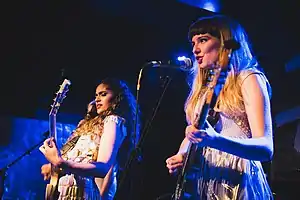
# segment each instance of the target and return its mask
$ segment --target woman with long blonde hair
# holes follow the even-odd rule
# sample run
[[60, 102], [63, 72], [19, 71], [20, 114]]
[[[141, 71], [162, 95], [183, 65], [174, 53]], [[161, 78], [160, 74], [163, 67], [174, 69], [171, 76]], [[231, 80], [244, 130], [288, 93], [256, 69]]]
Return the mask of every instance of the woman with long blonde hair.
[[[196, 144], [203, 149], [198, 167], [200, 171], [195, 174], [197, 191], [194, 199], [248, 199], [273, 199], [272, 194], [260, 161], [268, 161], [272, 158], [273, 152], [272, 125], [270, 102], [271, 88], [264, 72], [260, 69], [257, 61], [253, 55], [245, 32], [241, 25], [228, 17], [220, 15], [201, 18], [191, 25], [189, 31], [189, 39], [192, 44], [195, 61], [191, 91], [186, 101], [185, 110], [188, 126], [186, 127], [185, 136], [177, 154], [167, 159], [166, 164], [170, 173], [174, 173], [182, 166], [189, 142]], [[218, 117], [215, 124], [206, 123], [208, 127], [203, 130], [199, 130], [193, 125], [196, 116], [201, 109], [206, 98], [208, 89], [207, 84], [210, 69], [221, 63], [225, 63], [230, 57], [229, 64], [221, 67], [228, 71], [227, 79], [218, 80], [224, 84], [220, 89], [216, 102], [213, 108]], [[232, 51], [225, 48], [225, 41], [236, 41], [240, 47], [236, 50]]]

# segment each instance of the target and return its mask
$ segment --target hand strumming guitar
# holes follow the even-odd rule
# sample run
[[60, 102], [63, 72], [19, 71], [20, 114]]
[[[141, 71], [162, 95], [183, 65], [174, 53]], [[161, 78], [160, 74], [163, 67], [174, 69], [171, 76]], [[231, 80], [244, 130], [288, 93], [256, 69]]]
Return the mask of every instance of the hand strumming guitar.
[[170, 157], [166, 160], [166, 165], [169, 170], [169, 173], [172, 174], [176, 172], [181, 166], [182, 168], [183, 162], [183, 155], [179, 153], [179, 154], [174, 155]]

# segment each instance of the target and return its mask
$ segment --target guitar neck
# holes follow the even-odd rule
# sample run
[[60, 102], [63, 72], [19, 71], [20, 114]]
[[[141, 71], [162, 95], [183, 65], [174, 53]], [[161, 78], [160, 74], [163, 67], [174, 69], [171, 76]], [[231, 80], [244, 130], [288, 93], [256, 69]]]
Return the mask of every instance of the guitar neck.
[[[56, 115], [61, 104], [66, 95], [67, 90], [68, 92], [68, 86], [72, 84], [69, 80], [65, 79], [64, 80], [59, 90], [56, 94], [56, 96], [52, 105], [51, 104], [51, 109], [49, 115], [49, 136], [54, 138], [54, 142], [56, 143], [56, 148], [61, 149], [57, 145], [57, 140], [56, 119]], [[58, 194], [59, 194], [57, 186], [58, 185], [59, 175], [59, 170], [55, 166], [51, 164], [51, 177], [49, 185], [48, 183], [46, 189], [45, 200], [49, 200], [58, 199]]]
[[55, 141], [57, 138], [56, 123], [56, 115], [50, 115], [49, 118], [49, 135], [50, 137], [54, 137]]

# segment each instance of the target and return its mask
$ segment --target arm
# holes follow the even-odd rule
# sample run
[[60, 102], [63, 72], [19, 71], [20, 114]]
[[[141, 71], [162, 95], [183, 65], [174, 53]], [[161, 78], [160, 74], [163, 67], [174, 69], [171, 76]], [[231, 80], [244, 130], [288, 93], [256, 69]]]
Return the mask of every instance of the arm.
[[248, 118], [249, 123], [252, 135], [252, 138], [248, 139], [244, 139], [236, 138], [229, 137], [218, 134], [215, 140], [209, 146], [238, 156], [247, 159], [263, 161], [270, 160], [273, 154], [272, 124], [271, 114], [270, 109], [270, 103], [267, 91], [265, 80], [260, 75], [256, 74], [250, 74], [244, 81], [242, 87], [242, 93], [244, 101], [246, 113]]
[[113, 167], [114, 166], [112, 166], [104, 178], [103, 178], [100, 190], [100, 194], [102, 197], [107, 190], [109, 185], [112, 180], [111, 177], [112, 179]]
[[102, 134], [99, 147], [98, 154], [97, 162], [91, 163], [78, 163], [70, 161], [66, 161], [62, 159], [60, 159], [57, 165], [70, 172], [76, 174], [84, 176], [105, 177], [111, 167], [115, 162], [118, 150], [123, 140], [122, 132], [120, 127], [115, 121], [111, 120], [107, 120], [104, 124], [103, 134]]
[[190, 142], [189, 141], [186, 137], [185, 137], [182, 142], [180, 146], [179, 150], [177, 154], [181, 154], [184, 155], [187, 151], [188, 146]]
[[166, 166], [171, 174], [177, 171], [177, 169], [183, 165], [184, 157], [187, 151], [188, 146], [190, 142], [186, 137], [185, 137], [181, 144], [178, 153], [166, 159]]

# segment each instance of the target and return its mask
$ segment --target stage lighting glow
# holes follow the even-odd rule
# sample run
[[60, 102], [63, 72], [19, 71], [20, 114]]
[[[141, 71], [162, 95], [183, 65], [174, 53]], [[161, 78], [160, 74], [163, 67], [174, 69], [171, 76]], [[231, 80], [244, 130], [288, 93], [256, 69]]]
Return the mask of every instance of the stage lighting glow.
[[219, 12], [220, 10], [221, 5], [221, 1], [219, 0], [176, 0], [186, 4], [196, 7], [200, 8], [213, 12]]
[[209, 11], [216, 12], [217, 10], [213, 3], [211, 2], [205, 2], [203, 5], [203, 9], [205, 9]]

